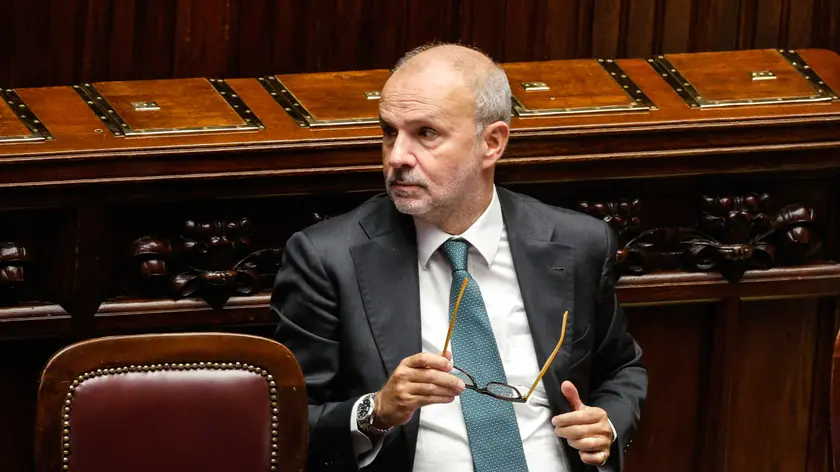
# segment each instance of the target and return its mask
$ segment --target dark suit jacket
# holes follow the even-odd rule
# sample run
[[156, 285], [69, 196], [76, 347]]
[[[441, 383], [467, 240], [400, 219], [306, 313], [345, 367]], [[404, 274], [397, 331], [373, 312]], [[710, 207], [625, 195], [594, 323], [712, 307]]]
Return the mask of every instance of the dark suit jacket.
[[[361, 395], [381, 389], [402, 359], [421, 351], [420, 306], [416, 241], [412, 218], [399, 213], [386, 195], [375, 196], [347, 214], [323, 222], [296, 233], [288, 241], [270, 305], [280, 319], [276, 339], [293, 351], [305, 375], [309, 399], [309, 471], [358, 470], [349, 431], [352, 406]], [[647, 388], [647, 374], [640, 362], [642, 351], [626, 330], [626, 319], [616, 299], [614, 265], [617, 244], [614, 234], [603, 221], [571, 211], [549, 206], [523, 195], [497, 188], [523, 299], [540, 365], [550, 356], [561, 332], [563, 311], [570, 310], [565, 343], [543, 380], [553, 414], [571, 411], [559, 387], [566, 378], [576, 385], [585, 404], [605, 409], [618, 433], [607, 467], [616, 472], [623, 470], [623, 457], [638, 423]], [[408, 424], [389, 433], [377, 458], [364, 471], [411, 472], [418, 431], [419, 411]], [[577, 452], [565, 444], [574, 471], [589, 470], [580, 460]]]

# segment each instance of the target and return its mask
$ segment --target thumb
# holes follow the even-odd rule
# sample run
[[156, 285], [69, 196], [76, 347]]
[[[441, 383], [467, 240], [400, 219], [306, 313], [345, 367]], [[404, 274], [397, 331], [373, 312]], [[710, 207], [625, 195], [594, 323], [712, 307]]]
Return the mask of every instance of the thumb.
[[581, 400], [578, 391], [572, 382], [568, 381], [564, 381], [561, 385], [561, 391], [568, 401], [572, 409], [576, 411], [583, 409], [585, 406]]

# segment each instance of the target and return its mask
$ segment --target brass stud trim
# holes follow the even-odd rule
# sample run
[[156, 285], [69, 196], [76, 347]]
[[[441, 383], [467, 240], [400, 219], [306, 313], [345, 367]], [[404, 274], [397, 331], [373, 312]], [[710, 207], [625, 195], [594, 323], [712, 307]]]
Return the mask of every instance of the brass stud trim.
[[135, 365], [97, 369], [79, 375], [69, 387], [61, 417], [63, 427], [61, 439], [63, 470], [69, 472], [69, 464], [72, 453], [70, 432], [71, 428], [71, 417], [72, 401], [76, 390], [86, 381], [97, 377], [142, 372], [153, 372], [175, 370], [240, 370], [261, 376], [266, 382], [266, 386], [269, 390], [271, 400], [270, 404], [271, 424], [270, 428], [271, 438], [271, 459], [272, 470], [276, 470], [279, 445], [279, 414], [276, 383], [273, 376], [264, 369], [250, 364], [218, 362], [199, 362], [193, 363]]

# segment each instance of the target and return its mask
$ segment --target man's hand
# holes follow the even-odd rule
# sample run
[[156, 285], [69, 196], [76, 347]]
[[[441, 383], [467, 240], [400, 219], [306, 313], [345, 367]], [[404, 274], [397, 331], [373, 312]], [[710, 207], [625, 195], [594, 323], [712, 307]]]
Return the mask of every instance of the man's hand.
[[427, 353], [420, 353], [404, 359], [397, 368], [381, 391], [377, 394], [374, 418], [374, 427], [385, 429], [407, 423], [418, 408], [431, 404], [450, 403], [465, 390], [464, 382], [451, 373], [453, 367], [451, 353], [447, 352], [446, 357]]
[[605, 464], [610, 454], [610, 448], [613, 440], [611, 427], [609, 423], [607, 413], [603, 409], [584, 405], [580, 399], [577, 389], [570, 381], [564, 381], [561, 386], [562, 391], [574, 411], [556, 416], [552, 420], [557, 436], [568, 440], [569, 445], [578, 450], [583, 462], [590, 465], [601, 466]]

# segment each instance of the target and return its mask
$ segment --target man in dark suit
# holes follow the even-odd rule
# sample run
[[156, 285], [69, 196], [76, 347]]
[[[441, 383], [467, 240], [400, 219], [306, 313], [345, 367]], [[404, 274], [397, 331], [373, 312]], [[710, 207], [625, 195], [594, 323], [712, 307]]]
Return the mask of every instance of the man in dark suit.
[[[641, 349], [627, 332], [626, 319], [616, 299], [614, 265], [616, 237], [604, 222], [494, 186], [494, 167], [508, 145], [511, 95], [505, 72], [482, 53], [458, 45], [438, 45], [416, 49], [403, 58], [381, 92], [380, 114], [387, 195], [375, 196], [351, 212], [298, 232], [289, 239], [270, 305], [280, 319], [276, 338], [292, 350], [304, 371], [310, 403], [309, 470], [422, 471], [622, 471], [624, 454], [638, 425], [647, 387], [647, 374], [641, 363]], [[559, 352], [526, 401], [522, 401], [561, 337], [566, 333]], [[442, 356], [451, 317], [458, 304], [450, 346]]]

